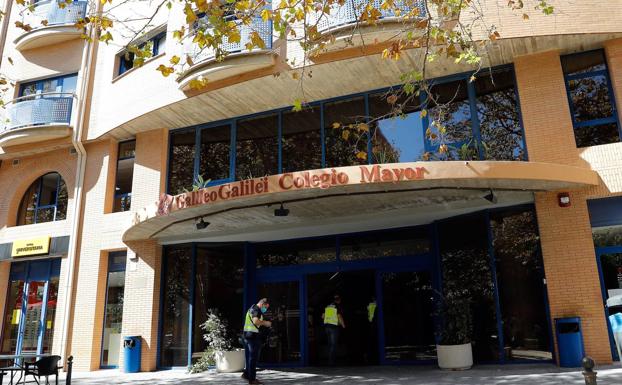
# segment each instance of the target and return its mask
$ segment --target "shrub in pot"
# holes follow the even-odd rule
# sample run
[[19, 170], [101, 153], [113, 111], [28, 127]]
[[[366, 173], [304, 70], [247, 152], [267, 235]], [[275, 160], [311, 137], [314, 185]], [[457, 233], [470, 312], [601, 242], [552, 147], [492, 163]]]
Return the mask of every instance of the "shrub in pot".
[[441, 369], [452, 370], [463, 370], [470, 369], [473, 364], [473, 357], [471, 339], [473, 328], [470, 305], [471, 300], [467, 297], [460, 297], [450, 296], [445, 298], [441, 301], [440, 310], [440, 314], [442, 322], [442, 326], [439, 332], [437, 350], [438, 365]]
[[199, 326], [204, 331], [203, 338], [207, 343], [207, 347], [199, 359], [190, 369], [190, 373], [197, 373], [205, 371], [214, 366], [218, 372], [238, 372], [243, 370], [245, 362], [244, 349], [236, 348], [234, 346], [237, 339], [232, 337], [228, 330], [226, 320], [224, 320], [216, 309], [208, 309], [206, 321]]

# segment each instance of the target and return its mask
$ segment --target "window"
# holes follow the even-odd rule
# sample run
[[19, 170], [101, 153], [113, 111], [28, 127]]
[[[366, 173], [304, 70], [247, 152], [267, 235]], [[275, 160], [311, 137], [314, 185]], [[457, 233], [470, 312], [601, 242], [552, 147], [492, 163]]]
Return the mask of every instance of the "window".
[[108, 266], [106, 296], [106, 303], [104, 317], [103, 346], [102, 345], [101, 367], [117, 367], [119, 363], [119, 354], [121, 350], [121, 336], [123, 313], [126, 261], [127, 251], [109, 253]]
[[36, 81], [21, 84], [19, 94], [20, 97], [39, 94], [60, 93], [72, 94], [76, 92], [77, 80], [77, 73], [64, 76], [44, 79]]
[[240, 121], [237, 124], [236, 147], [236, 166], [235, 175], [237, 180], [255, 178], [270, 175], [278, 174], [278, 115], [274, 114]]
[[332, 167], [349, 166], [363, 164], [367, 164], [368, 140], [368, 134], [366, 128], [365, 102], [363, 97], [362, 97], [328, 103], [324, 105], [324, 122], [325, 144], [326, 148], [330, 150], [326, 152], [326, 167]]
[[[166, 31], [164, 31], [157, 34], [157, 35], [138, 45], [138, 49], [144, 49], [147, 45], [151, 45], [151, 52], [153, 57], [165, 52], [166, 36]], [[118, 54], [119, 59], [118, 76], [126, 72], [134, 67], [135, 54], [126, 50]]]
[[281, 136], [282, 156], [282, 172], [288, 172], [321, 168], [322, 166], [322, 148], [321, 133], [320, 108], [308, 108], [299, 112], [287, 111], [282, 114], [282, 132]]
[[30, 185], [23, 197], [18, 211], [17, 226], [54, 221], [66, 219], [67, 204], [68, 198], [67, 189], [65, 183], [60, 174], [54, 172], [43, 175]]
[[131, 204], [132, 186], [136, 140], [119, 143], [119, 147], [115, 182], [115, 186], [113, 212], [118, 212], [129, 211]]
[[228, 180], [230, 176], [230, 160], [231, 138], [231, 125], [227, 124], [221, 126], [206, 128], [201, 131], [200, 151], [199, 160], [199, 175], [206, 181], [215, 181]]
[[561, 57], [561, 61], [565, 79], [577, 147], [583, 147], [620, 142], [620, 129], [615, 106], [615, 102], [603, 49], [576, 54]]
[[191, 131], [184, 131], [172, 133], [170, 137], [170, 146], [168, 176], [168, 182], [167, 191], [171, 194], [179, 194], [187, 190], [192, 190], [192, 186], [194, 178], [195, 146], [196, 136], [195, 129]]

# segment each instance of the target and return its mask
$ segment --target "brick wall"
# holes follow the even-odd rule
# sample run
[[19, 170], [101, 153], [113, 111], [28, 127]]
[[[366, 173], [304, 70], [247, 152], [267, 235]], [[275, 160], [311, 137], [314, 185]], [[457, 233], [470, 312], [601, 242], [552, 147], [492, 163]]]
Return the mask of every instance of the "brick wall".
[[[585, 191], [571, 192], [571, 207], [561, 208], [557, 205], [557, 192], [537, 193], [535, 199], [552, 319], [568, 316], [580, 316], [582, 320], [586, 353], [600, 363], [611, 363], [611, 354], [601, 297], [600, 284], [587, 207]], [[558, 52], [550, 51], [515, 59], [515, 65], [527, 146], [530, 161], [553, 162], [586, 167], [590, 164], [579, 156], [576, 147], [564, 81]]]

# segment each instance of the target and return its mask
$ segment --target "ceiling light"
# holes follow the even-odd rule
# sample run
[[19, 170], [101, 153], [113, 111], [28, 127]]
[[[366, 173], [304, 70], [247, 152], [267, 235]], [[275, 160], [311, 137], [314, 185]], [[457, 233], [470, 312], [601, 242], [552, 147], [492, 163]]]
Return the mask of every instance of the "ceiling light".
[[497, 198], [492, 189], [490, 189], [489, 193], [482, 197], [491, 203], [496, 204], [497, 202]]
[[283, 204], [281, 202], [280, 207], [280, 208], [275, 209], [274, 212], [274, 216], [281, 217], [288, 216], [289, 212], [289, 209], [284, 208]]
[[196, 224], [196, 229], [198, 230], [202, 230], [206, 228], [210, 225], [210, 222], [207, 222], [201, 217], [199, 221]]

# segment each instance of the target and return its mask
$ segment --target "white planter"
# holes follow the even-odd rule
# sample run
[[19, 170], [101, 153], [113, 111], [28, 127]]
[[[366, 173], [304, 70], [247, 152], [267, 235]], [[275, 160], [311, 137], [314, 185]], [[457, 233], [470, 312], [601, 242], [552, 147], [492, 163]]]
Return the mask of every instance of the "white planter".
[[245, 364], [245, 354], [243, 349], [238, 349], [233, 351], [218, 352], [215, 354], [216, 368], [217, 372], [224, 373], [239, 372], [243, 371]]
[[437, 345], [437, 352], [438, 364], [441, 369], [448, 370], [466, 370], [471, 368], [473, 364], [473, 356], [471, 343], [458, 345]]

